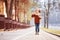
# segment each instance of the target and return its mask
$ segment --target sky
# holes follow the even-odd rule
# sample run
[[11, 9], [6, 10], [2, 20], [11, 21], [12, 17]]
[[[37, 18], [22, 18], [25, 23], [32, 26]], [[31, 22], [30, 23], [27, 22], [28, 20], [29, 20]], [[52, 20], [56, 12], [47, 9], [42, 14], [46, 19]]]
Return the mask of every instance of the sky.
[[40, 2], [44, 2], [44, 0], [39, 0]]

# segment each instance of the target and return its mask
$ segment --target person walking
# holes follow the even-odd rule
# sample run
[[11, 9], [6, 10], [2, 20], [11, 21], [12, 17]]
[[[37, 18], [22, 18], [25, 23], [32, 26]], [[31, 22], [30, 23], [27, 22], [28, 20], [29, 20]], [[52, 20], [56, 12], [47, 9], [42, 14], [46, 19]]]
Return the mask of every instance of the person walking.
[[39, 35], [39, 26], [41, 18], [39, 14], [40, 14], [41, 11], [39, 10], [35, 10], [35, 13], [32, 14], [33, 19], [34, 17], [35, 25], [35, 29], [36, 35]]

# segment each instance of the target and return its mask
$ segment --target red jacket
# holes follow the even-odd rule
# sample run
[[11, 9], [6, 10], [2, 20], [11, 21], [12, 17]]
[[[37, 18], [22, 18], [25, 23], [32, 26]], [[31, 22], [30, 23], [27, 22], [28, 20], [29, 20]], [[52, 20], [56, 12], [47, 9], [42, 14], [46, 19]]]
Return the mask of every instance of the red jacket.
[[40, 23], [40, 19], [42, 19], [37, 15], [33, 14], [32, 17], [34, 17], [34, 19], [35, 23]]

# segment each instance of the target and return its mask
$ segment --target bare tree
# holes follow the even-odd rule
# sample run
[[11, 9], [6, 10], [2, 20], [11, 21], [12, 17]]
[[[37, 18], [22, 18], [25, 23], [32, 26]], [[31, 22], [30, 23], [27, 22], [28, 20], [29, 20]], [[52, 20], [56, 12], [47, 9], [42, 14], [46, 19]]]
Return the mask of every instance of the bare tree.
[[49, 25], [49, 16], [50, 4], [50, 0], [48, 0], [48, 7], [46, 15], [46, 26], [48, 29]]

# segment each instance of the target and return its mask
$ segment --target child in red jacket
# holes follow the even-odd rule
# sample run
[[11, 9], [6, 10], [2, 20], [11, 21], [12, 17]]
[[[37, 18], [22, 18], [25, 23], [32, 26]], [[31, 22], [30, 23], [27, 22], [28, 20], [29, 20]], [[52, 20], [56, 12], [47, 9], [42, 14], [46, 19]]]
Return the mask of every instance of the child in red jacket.
[[35, 28], [36, 34], [39, 34], [39, 28], [40, 20], [41, 18], [39, 16], [40, 10], [36, 10], [34, 15], [33, 13], [32, 16], [33, 17], [34, 17], [35, 24]]

